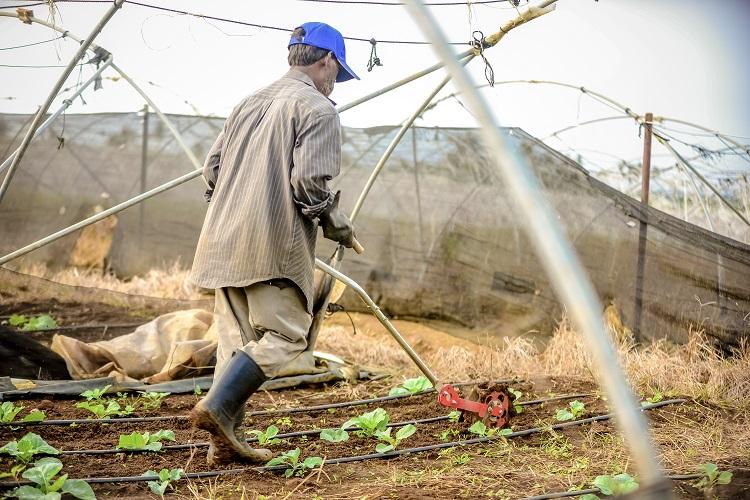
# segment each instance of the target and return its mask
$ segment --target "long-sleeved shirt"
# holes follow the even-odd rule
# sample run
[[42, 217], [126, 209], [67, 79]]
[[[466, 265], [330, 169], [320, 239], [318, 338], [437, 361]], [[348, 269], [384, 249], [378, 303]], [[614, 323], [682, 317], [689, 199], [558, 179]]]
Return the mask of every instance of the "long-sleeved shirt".
[[206, 195], [210, 202], [197, 247], [191, 274], [192, 281], [205, 288], [239, 287], [270, 279], [287, 278], [298, 285], [306, 297], [308, 312], [312, 311], [314, 262], [318, 217], [334, 200], [327, 182], [340, 173], [341, 135], [339, 118], [332, 102], [317, 90], [309, 77], [300, 71], [291, 70], [279, 80], [247, 97], [234, 108], [207, 156], [203, 174], [209, 185]]

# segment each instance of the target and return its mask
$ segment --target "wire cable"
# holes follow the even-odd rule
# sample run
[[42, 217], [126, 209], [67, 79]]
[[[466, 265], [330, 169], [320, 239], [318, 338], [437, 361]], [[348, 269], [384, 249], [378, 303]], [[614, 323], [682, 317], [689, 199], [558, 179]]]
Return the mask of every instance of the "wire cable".
[[43, 44], [56, 41], [65, 37], [65, 35], [60, 35], [60, 36], [50, 39], [32, 43], [14, 46], [8, 47], [4, 47], [0, 48], [0, 50], [9, 50], [29, 47]]

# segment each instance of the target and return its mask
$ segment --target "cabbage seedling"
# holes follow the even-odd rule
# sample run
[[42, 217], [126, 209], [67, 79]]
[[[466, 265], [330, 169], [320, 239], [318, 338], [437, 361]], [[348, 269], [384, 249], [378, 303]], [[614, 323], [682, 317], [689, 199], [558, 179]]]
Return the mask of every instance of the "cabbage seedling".
[[349, 439], [349, 435], [347, 431], [343, 429], [340, 428], [336, 429], [325, 429], [321, 431], [320, 435], [320, 439], [330, 442], [334, 443], [347, 441]]
[[38, 460], [33, 467], [23, 472], [22, 477], [32, 482], [34, 486], [30, 485], [20, 486], [11, 492], [10, 497], [22, 499], [34, 499], [59, 500], [64, 493], [82, 500], [95, 500], [95, 495], [89, 484], [79, 479], [69, 479], [67, 474], [54, 478], [62, 469], [63, 465], [61, 461], [55, 458], [48, 457]]
[[281, 455], [270, 460], [266, 465], [269, 466], [277, 466], [281, 465], [286, 466], [284, 473], [284, 477], [301, 476], [307, 471], [316, 467], [318, 467], [323, 464], [323, 459], [318, 456], [308, 457], [302, 461], [299, 460], [300, 456], [300, 448], [295, 448], [294, 450], [290, 450]]
[[558, 410], [555, 415], [556, 420], [563, 421], [572, 420], [581, 416], [585, 413], [585, 404], [576, 400], [569, 403], [569, 409], [566, 408]]
[[378, 408], [372, 411], [364, 413], [345, 422], [340, 428], [344, 429], [355, 426], [361, 429], [354, 432], [360, 437], [371, 437], [378, 431], [384, 431], [389, 421], [389, 416], [385, 409]]
[[375, 434], [379, 440], [385, 441], [385, 443], [380, 443], [376, 445], [376, 453], [385, 453], [393, 450], [405, 439], [416, 433], [416, 425], [410, 424], [400, 428], [396, 433], [395, 437], [391, 437], [392, 428], [388, 428], [384, 431], [377, 431]]
[[246, 431], [246, 434], [251, 435], [257, 437], [257, 440], [260, 445], [272, 445], [280, 443], [280, 439], [275, 437], [279, 431], [278, 427], [274, 425], [270, 425], [265, 431], [256, 430], [252, 430]]
[[160, 408], [163, 401], [171, 393], [167, 392], [161, 392], [139, 391], [142, 409], [147, 411], [156, 409]]
[[[15, 406], [11, 401], [6, 401], [0, 405], [0, 422], [9, 423], [16, 421], [16, 416], [26, 407], [22, 406]], [[34, 409], [19, 421], [24, 422], [36, 422], [44, 420], [46, 416], [44, 412], [37, 409]]]
[[388, 396], [396, 396], [413, 394], [417, 394], [428, 390], [433, 387], [431, 382], [424, 376], [417, 377], [405, 380], [401, 385], [390, 390]]
[[703, 490], [708, 491], [712, 490], [717, 485], [725, 485], [730, 483], [732, 479], [732, 472], [726, 471], [719, 471], [718, 466], [712, 463], [705, 463], [700, 465], [700, 472], [704, 475], [695, 484], [696, 487]]
[[470, 433], [477, 435], [481, 437], [490, 437], [498, 434], [501, 436], [506, 436], [512, 434], [512, 429], [508, 428], [500, 429], [494, 428], [489, 428], [481, 421], [477, 421], [468, 429]]
[[[592, 483], [592, 486], [598, 489], [603, 496], [616, 496], [628, 494], [638, 489], [639, 485], [637, 481], [631, 476], [625, 473], [614, 475], [601, 475], [596, 477]], [[587, 494], [580, 497], [583, 500], [595, 500], [600, 498], [597, 494]]]
[[142, 434], [137, 432], [129, 434], [122, 434], [119, 438], [117, 449], [129, 451], [139, 451], [143, 450], [156, 452], [161, 450], [162, 446], [161, 441], [165, 440], [170, 441], [175, 441], [175, 436], [173, 431], [169, 430], [160, 430], [153, 434], [146, 432]]
[[183, 476], [184, 472], [182, 468], [174, 469], [169, 469], [163, 468], [158, 473], [153, 470], [149, 470], [142, 476], [157, 476], [159, 480], [153, 481], [148, 481], [147, 484], [152, 492], [162, 498], [164, 498], [164, 495], [168, 487], [172, 486], [171, 483], [178, 480]]
[[26, 464], [36, 455], [44, 454], [53, 455], [59, 454], [59, 450], [51, 446], [37, 434], [30, 432], [17, 441], [10, 441], [0, 449], [0, 454], [7, 454], [11, 456], [18, 462]]

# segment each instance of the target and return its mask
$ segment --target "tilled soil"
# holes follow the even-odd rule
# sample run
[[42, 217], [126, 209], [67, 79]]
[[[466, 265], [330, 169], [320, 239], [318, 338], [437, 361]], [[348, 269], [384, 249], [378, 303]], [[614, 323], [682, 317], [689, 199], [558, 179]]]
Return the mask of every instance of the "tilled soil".
[[[62, 451], [61, 458], [70, 477], [81, 478], [137, 476], [151, 470], [166, 468], [182, 468], [187, 472], [200, 472], [209, 470], [206, 464], [206, 442], [209, 436], [206, 432], [193, 429], [188, 419], [176, 418], [168, 421], [128, 423], [90, 423], [54, 426], [40, 425], [22, 428], [0, 427], [0, 443], [20, 438], [27, 432], [36, 432], [51, 445]], [[437, 404], [436, 393], [378, 404], [294, 413], [256, 416], [245, 418], [246, 429], [264, 429], [273, 424], [278, 426], [281, 433], [338, 427], [350, 418], [379, 407], [388, 411], [392, 423], [447, 415], [450, 410]], [[352, 432], [348, 441], [341, 443], [331, 443], [320, 440], [317, 435], [286, 438], [271, 448], [277, 453], [300, 447], [301, 457], [320, 456], [327, 459], [374, 453], [377, 440], [371, 437], [359, 437]], [[134, 432], [156, 431], [161, 429], [173, 430], [178, 444], [196, 444], [189, 449], [165, 449], [161, 452], [133, 453], [114, 452], [120, 435]], [[477, 437], [467, 432], [468, 424], [445, 421], [417, 424], [417, 432], [401, 444], [401, 449]], [[512, 419], [511, 426], [515, 430], [539, 426], [542, 422], [553, 423], [556, 410], [567, 406], [570, 399], [525, 406], [523, 412]], [[75, 408], [76, 400], [44, 400], [16, 401], [26, 407], [44, 409], [48, 419], [87, 418], [86, 411]], [[166, 398], [160, 409], [143, 415], [187, 415], [199, 397], [194, 395], [177, 395]], [[147, 491], [145, 483], [94, 485], [95, 491], [102, 494], [130, 494]], [[279, 394], [259, 393], [252, 398], [248, 410], [275, 409], [280, 406]], [[311, 400], [312, 390], [283, 391], [283, 403], [296, 402], [296, 407], [322, 403]], [[605, 402], [593, 395], [578, 398], [586, 404], [587, 415], [601, 414], [607, 411]], [[549, 397], [549, 391], [535, 393], [533, 382], [519, 382], [512, 386], [522, 391], [526, 400]], [[243, 474], [266, 484], [287, 481], [278, 474], [249, 471]], [[105, 454], [68, 454], [79, 450], [110, 450]], [[230, 463], [213, 469], [234, 469], [249, 466], [241, 463]], [[12, 463], [6, 456], [0, 459], [0, 470], [8, 470]], [[578, 391], [594, 387], [577, 387]]]

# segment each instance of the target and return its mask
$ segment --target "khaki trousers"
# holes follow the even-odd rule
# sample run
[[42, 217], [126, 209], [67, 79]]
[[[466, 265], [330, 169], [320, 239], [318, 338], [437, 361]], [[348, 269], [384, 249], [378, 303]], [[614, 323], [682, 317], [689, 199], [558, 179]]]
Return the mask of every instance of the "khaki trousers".
[[313, 317], [307, 312], [304, 296], [296, 285], [286, 280], [273, 280], [254, 284], [244, 287], [231, 287], [215, 289], [215, 319], [218, 331], [217, 361], [214, 378], [218, 379], [235, 350], [241, 349], [257, 363], [267, 377], [271, 378], [309, 372], [314, 366], [312, 350], [308, 350], [308, 333]]

